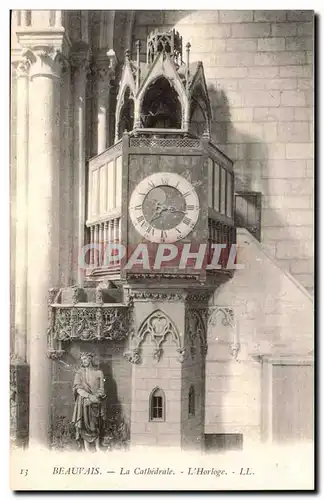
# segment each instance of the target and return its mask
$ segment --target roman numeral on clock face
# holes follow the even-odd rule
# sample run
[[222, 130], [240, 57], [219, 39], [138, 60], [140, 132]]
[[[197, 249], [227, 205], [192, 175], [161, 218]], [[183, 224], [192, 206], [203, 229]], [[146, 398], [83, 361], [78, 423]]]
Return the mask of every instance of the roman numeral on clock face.
[[137, 222], [140, 223], [145, 220], [144, 216], [142, 215], [138, 217], [137, 218]]
[[151, 226], [149, 226], [146, 230], [146, 234], [150, 234], [150, 232], [153, 236], [154, 234], [154, 228]]
[[187, 207], [187, 210], [194, 210], [194, 205], [187, 205], [186, 209]]
[[169, 183], [169, 179], [167, 178], [162, 178], [161, 181], [163, 185], [168, 185]]
[[162, 242], [164, 242], [167, 236], [167, 232], [163, 230], [161, 230], [161, 234], [160, 238]]
[[185, 216], [183, 219], [183, 224], [184, 222], [187, 226], [188, 225], [192, 222], [191, 219]]

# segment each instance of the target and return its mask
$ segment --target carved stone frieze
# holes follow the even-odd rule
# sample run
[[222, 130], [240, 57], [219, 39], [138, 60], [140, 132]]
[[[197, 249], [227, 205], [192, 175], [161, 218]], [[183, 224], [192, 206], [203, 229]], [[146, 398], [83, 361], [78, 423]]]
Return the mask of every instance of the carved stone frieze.
[[203, 305], [204, 307], [208, 302], [210, 297], [213, 292], [208, 292], [204, 291], [198, 292], [194, 291], [196, 292], [188, 292], [186, 300], [188, 303], [191, 302], [195, 304], [197, 304], [198, 303]]
[[[64, 349], [62, 349], [62, 342], [69, 342], [75, 340], [93, 341], [96, 340], [112, 340], [118, 342], [124, 339], [132, 333], [131, 320], [131, 308], [120, 305], [106, 305], [101, 302], [89, 305], [79, 304], [79, 299], [83, 297], [83, 292], [82, 288], [74, 287], [72, 297], [72, 304], [62, 304], [58, 302], [61, 294], [61, 289], [50, 289], [48, 296], [48, 325], [47, 334], [48, 350], [47, 354], [50, 359], [59, 359], [64, 353]], [[103, 293], [99, 287], [98, 293]]]
[[125, 338], [128, 334], [128, 309], [124, 307], [123, 308], [98, 306], [88, 307], [56, 307], [55, 309], [52, 332], [53, 339], [59, 341], [84, 340], [102, 340], [102, 339], [119, 341]]
[[200, 274], [178, 274], [180, 273], [175, 274], [169, 273], [158, 274], [150, 273], [152, 274], [146, 273], [136, 273], [130, 272], [129, 276], [132, 280], [147, 281], [155, 281], [159, 283], [163, 280], [171, 280], [177, 279], [175, 280], [194, 281], [200, 281], [201, 279]]
[[175, 302], [184, 301], [186, 297], [186, 293], [172, 292], [158, 292], [147, 290], [141, 291], [132, 291], [129, 296], [132, 301], [165, 301], [170, 302], [177, 301]]
[[131, 349], [123, 355], [132, 363], [139, 363], [141, 359], [140, 357], [141, 345], [148, 336], [154, 345], [153, 352], [153, 358], [158, 362], [161, 358], [163, 354], [163, 344], [165, 341], [167, 336], [170, 335], [172, 340], [176, 347], [179, 356], [178, 360], [182, 363], [184, 355], [184, 349], [181, 343], [181, 339], [178, 331], [170, 318], [161, 310], [156, 310], [147, 317], [137, 332], [133, 331], [131, 338]]

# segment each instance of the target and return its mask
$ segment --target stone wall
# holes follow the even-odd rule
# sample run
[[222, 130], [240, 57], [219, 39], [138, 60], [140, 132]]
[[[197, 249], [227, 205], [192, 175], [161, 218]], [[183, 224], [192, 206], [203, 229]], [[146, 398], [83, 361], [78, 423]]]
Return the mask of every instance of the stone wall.
[[184, 44], [191, 42], [191, 60], [203, 60], [213, 113], [212, 138], [229, 157], [235, 161], [236, 190], [262, 191], [262, 242], [283, 268], [291, 272], [300, 283], [311, 291], [313, 287], [313, 179], [314, 175], [313, 148], [313, 47], [314, 25], [313, 11], [156, 11], [136, 11], [133, 33], [133, 59], [135, 55], [134, 42], [141, 39], [141, 58], [145, 60], [147, 34], [156, 27], [167, 29], [175, 27], [182, 35]]
[[[215, 324], [208, 329], [208, 355], [206, 361], [206, 433], [243, 433], [244, 443], [257, 440], [262, 437], [262, 411], [271, 411], [272, 407], [266, 399], [262, 374], [262, 356], [276, 359], [311, 360], [313, 347], [313, 327], [311, 319], [314, 315], [312, 298], [294, 278], [280, 269], [274, 259], [265, 252], [260, 244], [245, 230], [241, 229], [238, 233], [238, 263], [244, 263], [244, 268], [236, 271], [232, 280], [219, 287], [213, 298], [213, 305], [231, 309], [234, 313], [236, 328], [223, 324], [221, 315]], [[300, 405], [305, 398], [299, 396], [299, 389], [291, 384], [287, 394], [282, 394], [281, 402], [291, 398]], [[239, 336], [240, 350], [236, 361], [229, 353], [234, 333]], [[278, 402], [276, 406], [277, 415], [282, 414]], [[287, 421], [280, 423], [286, 428], [290, 425]], [[311, 425], [308, 418], [307, 425]], [[286, 383], [285, 390], [289, 387]]]

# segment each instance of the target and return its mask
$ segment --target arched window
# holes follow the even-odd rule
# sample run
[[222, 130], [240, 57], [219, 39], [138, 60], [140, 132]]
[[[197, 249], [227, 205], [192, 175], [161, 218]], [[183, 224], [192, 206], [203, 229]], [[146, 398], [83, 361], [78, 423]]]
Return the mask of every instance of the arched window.
[[151, 394], [150, 399], [150, 420], [153, 421], [160, 421], [165, 420], [165, 398], [164, 393], [160, 388], [156, 388]]
[[194, 416], [195, 414], [195, 390], [193, 385], [191, 385], [189, 390], [188, 405], [188, 412], [189, 416]]

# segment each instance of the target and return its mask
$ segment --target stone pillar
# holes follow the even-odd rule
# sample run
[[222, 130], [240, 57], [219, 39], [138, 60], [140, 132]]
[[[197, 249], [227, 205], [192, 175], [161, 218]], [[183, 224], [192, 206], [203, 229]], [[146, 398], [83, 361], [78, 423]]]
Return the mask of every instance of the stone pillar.
[[68, 60], [64, 60], [62, 68], [61, 85], [61, 112], [60, 141], [61, 151], [60, 174], [60, 275], [60, 283], [63, 287], [67, 287], [71, 285], [72, 273], [72, 260], [73, 256], [72, 251], [73, 234], [72, 229], [72, 212], [71, 207], [73, 192], [73, 151], [71, 146], [73, 143], [73, 125], [71, 87], [71, 69]]
[[73, 240], [74, 276], [74, 280], [79, 287], [83, 287], [84, 277], [84, 270], [79, 268], [78, 259], [81, 249], [85, 242], [85, 194], [86, 172], [85, 162], [86, 138], [85, 118], [86, 102], [86, 91], [87, 75], [89, 60], [89, 53], [88, 46], [84, 45], [83, 47], [79, 47], [77, 52], [71, 55], [73, 90], [73, 112], [74, 134], [73, 142], [74, 146], [73, 186], [73, 229], [74, 236]]
[[41, 47], [32, 47], [27, 53], [31, 64], [30, 71], [29, 102], [29, 152], [28, 199], [28, 330], [30, 338], [30, 402], [29, 439], [30, 445], [47, 445], [50, 428], [50, 395], [51, 377], [50, 362], [46, 355], [47, 347], [48, 309], [47, 299], [49, 288], [59, 286], [59, 212], [60, 208], [59, 191], [60, 147], [60, 53], [53, 47]]
[[104, 85], [106, 84], [105, 79], [102, 72], [99, 73], [98, 90], [98, 97], [97, 112], [98, 120], [97, 143], [97, 153], [99, 154], [103, 152], [107, 147], [109, 134], [108, 125], [108, 114], [109, 92], [109, 86]]
[[15, 171], [13, 177], [15, 181], [15, 213], [13, 222], [15, 239], [13, 247], [14, 251], [15, 281], [15, 301], [14, 316], [11, 320], [13, 324], [13, 337], [11, 347], [10, 380], [10, 438], [13, 446], [25, 446], [28, 441], [29, 376], [29, 367], [26, 362], [27, 332], [26, 316], [27, 300], [27, 222], [26, 218], [27, 202], [28, 146], [28, 71], [29, 67], [27, 59], [22, 56], [13, 62], [15, 82], [13, 97], [16, 110], [15, 129], [15, 149], [11, 152], [15, 157]]
[[15, 284], [15, 314], [14, 325], [15, 329], [14, 352], [24, 363], [26, 359], [27, 331], [26, 327], [27, 285], [27, 221], [26, 217], [27, 207], [28, 163], [28, 71], [29, 67], [27, 59], [23, 58], [16, 62], [16, 94], [14, 97], [17, 102], [16, 133], [16, 231], [15, 258], [15, 271], [16, 275]]
[[99, 154], [106, 150], [111, 144], [111, 135], [109, 115], [110, 111], [110, 93], [111, 81], [115, 76], [115, 72], [116, 59], [114, 51], [110, 50], [106, 55], [100, 54], [96, 58], [97, 92], [97, 154]]

